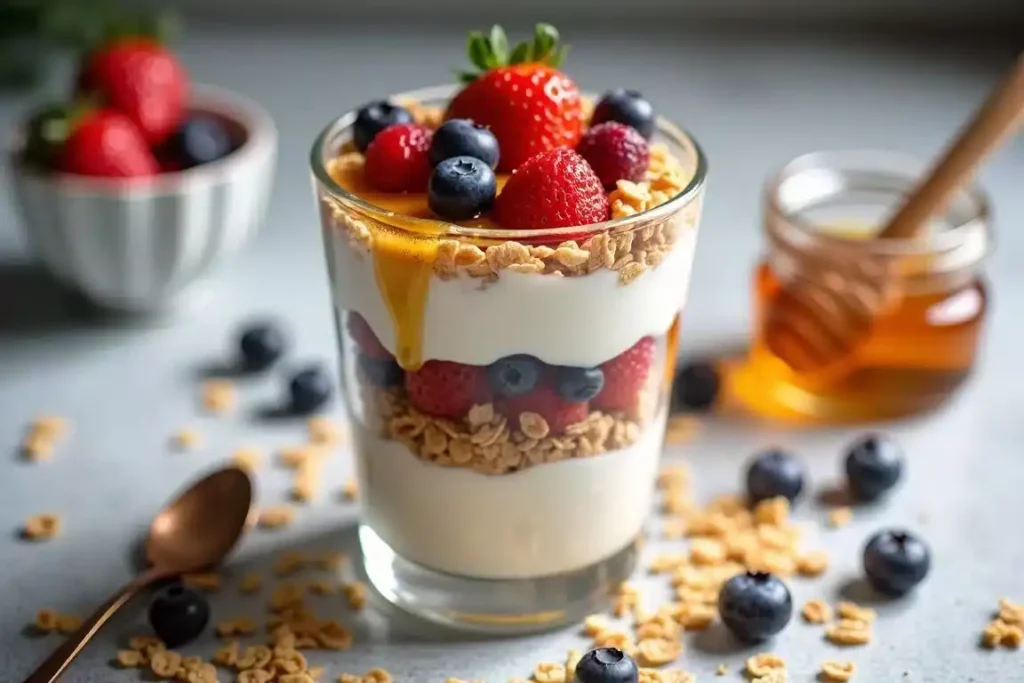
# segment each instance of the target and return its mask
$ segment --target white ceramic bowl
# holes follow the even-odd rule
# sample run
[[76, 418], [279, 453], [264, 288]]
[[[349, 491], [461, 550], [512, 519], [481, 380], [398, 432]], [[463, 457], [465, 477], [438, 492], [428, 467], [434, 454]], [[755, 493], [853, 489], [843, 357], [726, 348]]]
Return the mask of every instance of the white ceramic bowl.
[[157, 312], [171, 308], [187, 299], [212, 272], [253, 237], [263, 219], [271, 189], [278, 137], [270, 116], [257, 103], [219, 88], [196, 88], [189, 109], [219, 115], [245, 137], [242, 146], [223, 159], [180, 172], [139, 179], [109, 179], [37, 171], [20, 163], [20, 144], [12, 152], [14, 189], [27, 238], [39, 260], [56, 279], [102, 307], [129, 312]]

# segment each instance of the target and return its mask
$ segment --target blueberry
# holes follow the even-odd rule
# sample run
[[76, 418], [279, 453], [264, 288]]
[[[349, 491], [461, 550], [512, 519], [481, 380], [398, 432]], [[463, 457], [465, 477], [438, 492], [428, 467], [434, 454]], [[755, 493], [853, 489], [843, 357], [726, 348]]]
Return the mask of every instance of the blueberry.
[[319, 366], [311, 366], [295, 373], [289, 382], [290, 408], [297, 413], [309, 413], [318, 409], [330, 399], [333, 391], [333, 382], [327, 371]]
[[524, 355], [514, 355], [501, 358], [490, 365], [487, 369], [488, 378], [495, 392], [500, 395], [507, 396], [518, 396], [530, 392], [539, 382], [542, 370], [541, 362], [532, 356]]
[[428, 203], [431, 210], [440, 217], [450, 220], [463, 220], [475, 217], [490, 208], [496, 195], [496, 179], [492, 169], [483, 161], [467, 156], [460, 156], [441, 161], [434, 169], [429, 179], [428, 196]]
[[848, 489], [856, 500], [866, 502], [875, 501], [895, 486], [902, 474], [904, 457], [901, 449], [894, 441], [882, 435], [870, 434], [859, 439], [850, 446], [845, 461]]
[[637, 91], [621, 89], [606, 92], [595, 108], [591, 122], [591, 126], [608, 121], [616, 121], [632, 127], [638, 131], [644, 138], [651, 139], [655, 129], [655, 116], [653, 106]]
[[749, 465], [746, 474], [747, 493], [751, 503], [755, 504], [766, 499], [781, 496], [792, 502], [801, 494], [804, 484], [804, 465], [798, 460], [780, 450], [774, 449], [758, 454]]
[[761, 642], [780, 632], [788, 623], [792, 614], [792, 598], [786, 585], [772, 574], [760, 572], [748, 572], [732, 577], [723, 585], [719, 595], [718, 607], [721, 620], [737, 639], [749, 643]]
[[353, 127], [353, 141], [358, 151], [365, 153], [366, 149], [375, 136], [384, 129], [393, 125], [413, 123], [413, 117], [408, 110], [400, 106], [384, 101], [374, 101], [359, 109]]
[[212, 162], [225, 157], [233, 151], [235, 146], [230, 132], [222, 119], [208, 114], [193, 114], [188, 117], [164, 145], [159, 154], [163, 159], [173, 161], [176, 167], [185, 169]]
[[248, 370], [256, 371], [268, 368], [282, 356], [288, 347], [288, 338], [278, 325], [270, 322], [249, 325], [243, 329], [238, 341], [243, 367]]
[[863, 551], [863, 562], [866, 578], [878, 592], [895, 597], [901, 596], [909, 592], [927, 576], [931, 562], [929, 549], [925, 542], [909, 532], [901, 530], [882, 530], [870, 538]]
[[363, 374], [373, 385], [384, 388], [393, 387], [402, 385], [404, 378], [403, 370], [393, 358], [381, 359], [364, 354], [360, 354], [358, 360], [360, 368]]
[[149, 621], [157, 636], [169, 648], [175, 648], [186, 644], [196, 639], [202, 632], [208, 623], [210, 615], [210, 608], [207, 600], [202, 594], [178, 584], [172, 584], [159, 591], [152, 600], [148, 614]]
[[430, 163], [435, 166], [443, 160], [461, 156], [469, 156], [483, 161], [492, 169], [496, 168], [499, 157], [498, 141], [489, 128], [477, 125], [467, 119], [452, 119], [445, 122], [435, 130], [429, 151]]
[[720, 389], [720, 378], [716, 368], [712, 363], [696, 362], [684, 365], [677, 374], [674, 385], [674, 392], [678, 406], [686, 410], [703, 411], [708, 409], [714, 404]]
[[598, 367], [589, 368], [581, 367], [560, 367], [557, 372], [557, 388], [559, 395], [571, 402], [587, 402], [600, 392], [604, 384], [604, 371]]
[[635, 661], [627, 654], [617, 648], [599, 648], [588, 652], [577, 663], [575, 670], [574, 683], [637, 683], [640, 675]]

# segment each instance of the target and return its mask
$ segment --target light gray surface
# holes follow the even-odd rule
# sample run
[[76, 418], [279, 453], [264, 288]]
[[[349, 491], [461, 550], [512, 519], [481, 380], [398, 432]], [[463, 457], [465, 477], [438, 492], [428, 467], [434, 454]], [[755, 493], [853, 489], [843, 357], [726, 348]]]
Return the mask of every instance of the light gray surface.
[[[453, 31], [371, 33], [352, 28], [329, 33], [293, 32], [268, 35], [194, 32], [182, 50], [197, 79], [236, 89], [267, 104], [280, 127], [281, 151], [268, 225], [251, 252], [223, 272], [210, 307], [172, 321], [136, 326], [84, 325], [60, 314], [55, 295], [18, 263], [24, 255], [12, 204], [0, 200], [0, 432], [9, 455], [0, 461], [0, 524], [10, 532], [0, 543], [0, 681], [18, 681], [57, 643], [57, 638], [30, 639], [20, 632], [42, 606], [83, 615], [129, 575], [128, 551], [132, 535], [187, 476], [224, 458], [235, 447], [252, 443], [267, 451], [302, 438], [302, 424], [255, 422], [250, 413], [277, 395], [280, 375], [243, 384], [239, 415], [227, 420], [201, 417], [196, 409], [198, 371], [228, 358], [232, 329], [250, 315], [276, 314], [289, 322], [302, 358], [332, 358], [334, 340], [305, 158], [312, 136], [335, 114], [374, 96], [443, 81], [461, 57], [462, 35]], [[1008, 51], [946, 44], [920, 48], [827, 39], [576, 33], [570, 67], [584, 88], [631, 85], [649, 93], [663, 111], [696, 133], [711, 159], [711, 176], [683, 343], [684, 355], [742, 340], [749, 324], [749, 276], [758, 251], [759, 186], [768, 171], [796, 154], [822, 147], [872, 146], [928, 154], [960, 123], [1007, 62]], [[999, 155], [980, 176], [994, 203], [1001, 245], [990, 265], [995, 300], [981, 369], [959, 400], [943, 413], [893, 427], [911, 456], [907, 484], [889, 506], [862, 513], [848, 529], [814, 534], [834, 559], [829, 574], [817, 582], [794, 581], [795, 599], [833, 598], [856, 573], [860, 543], [881, 524], [905, 524], [920, 530], [935, 549], [934, 574], [914, 598], [882, 607], [874, 643], [842, 653], [823, 644], [820, 630], [795, 621], [770, 647], [789, 661], [793, 681], [811, 681], [820, 661], [837, 656], [858, 662], [858, 681], [1015, 681], [1024, 669], [1020, 654], [979, 652], [975, 640], [999, 594], [1024, 598], [1024, 540], [1019, 526], [1024, 470], [1020, 455], [1024, 328], [1020, 322], [1024, 251], [1024, 138]], [[497, 642], [455, 642], [372, 612], [353, 618], [330, 597], [317, 604], [359, 628], [359, 643], [351, 652], [313, 655], [333, 675], [384, 664], [402, 681], [442, 681], [447, 675], [501, 682], [584, 643], [574, 632]], [[799, 431], [733, 423], [707, 425], [693, 444], [665, 456], [692, 463], [701, 495], [734, 490], [742, 461], [756, 448], [773, 441], [790, 447], [808, 459], [817, 486], [832, 481], [840, 447], [856, 430]], [[336, 492], [351, 462], [340, 456], [330, 463], [331, 485], [287, 533], [255, 533], [243, 544], [242, 562], [262, 566], [280, 547], [351, 544], [355, 508], [337, 503]], [[85, 654], [65, 680], [86, 683], [130, 681], [137, 675], [107, 668], [116, 640], [145, 624], [140, 603], [121, 616]], [[27, 466], [13, 457], [26, 421], [40, 412], [68, 416], [74, 431], [51, 462]], [[749, 651], [736, 650], [714, 632], [689, 640], [682, 664], [706, 682], [721, 661], [736, 673]], [[66, 532], [55, 542], [33, 546], [15, 539], [23, 518], [47, 510], [65, 517]], [[198, 453], [172, 454], [166, 443], [173, 430], [196, 425], [208, 442]], [[262, 503], [282, 501], [289, 481], [284, 472], [266, 470], [258, 481]], [[219, 617], [262, 613], [262, 605], [225, 592], [214, 603]], [[0, 126], [13, 126], [18, 106], [1, 104]], [[806, 503], [797, 517], [820, 522], [823, 512]], [[663, 599], [661, 584], [651, 584], [650, 601]]]

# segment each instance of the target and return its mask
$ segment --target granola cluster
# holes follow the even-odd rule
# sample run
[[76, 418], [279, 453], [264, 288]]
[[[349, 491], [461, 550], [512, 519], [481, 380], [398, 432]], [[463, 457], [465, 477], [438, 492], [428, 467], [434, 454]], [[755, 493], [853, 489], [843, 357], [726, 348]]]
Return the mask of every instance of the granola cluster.
[[474, 406], [463, 421], [454, 421], [425, 415], [409, 404], [401, 391], [376, 388], [372, 397], [379, 415], [381, 436], [403, 443], [417, 458], [441, 466], [470, 468], [483, 474], [508, 474], [539, 464], [592, 456], [626, 447], [639, 438], [644, 420], [640, 415], [609, 414], [594, 410], [583, 421], [568, 427], [562, 436], [553, 435], [546, 420], [539, 414], [524, 411], [515, 424], [499, 412], [492, 403]]
[[[582, 240], [568, 240], [556, 245], [534, 245], [511, 241], [495, 244], [475, 243], [469, 240], [441, 239], [434, 254], [433, 271], [442, 280], [465, 276], [492, 281], [503, 271], [558, 276], [581, 276], [603, 269], [617, 271], [621, 284], [628, 284], [649, 268], [655, 268], [674, 247], [680, 231], [695, 229], [700, 207], [699, 199], [695, 199], [678, 213], [645, 222], [631, 229], [597, 233]], [[620, 181], [609, 197], [613, 219], [626, 218], [666, 203], [686, 187], [691, 175], [664, 144], [654, 144], [651, 148], [651, 163], [646, 178], [640, 182]], [[374, 220], [325, 197], [325, 219], [346, 233], [350, 247], [359, 255], [368, 255], [374, 247]], [[362, 167], [364, 160], [360, 153], [346, 151], [328, 164], [328, 171], [332, 176], [345, 175]]]

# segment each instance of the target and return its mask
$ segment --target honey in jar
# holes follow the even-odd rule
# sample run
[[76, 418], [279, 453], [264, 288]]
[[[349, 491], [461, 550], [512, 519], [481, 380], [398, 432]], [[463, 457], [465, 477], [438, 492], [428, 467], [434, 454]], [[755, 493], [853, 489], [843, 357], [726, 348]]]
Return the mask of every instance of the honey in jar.
[[[977, 190], [964, 190], [914, 239], [882, 239], [874, 236], [924, 169], [908, 159], [882, 152], [824, 152], [803, 156], [788, 165], [768, 183], [765, 201], [765, 231], [769, 247], [753, 275], [754, 333], [748, 358], [727, 375], [729, 393], [756, 415], [813, 423], [859, 422], [900, 417], [932, 409], [944, 403], [969, 376], [976, 360], [989, 299], [982, 275], [982, 265], [991, 248], [987, 203]], [[876, 314], [866, 334], [859, 336], [852, 350], [824, 373], [800, 374], [774, 353], [764, 322], [782, 288], [799, 272], [803, 276], [829, 277], [831, 270], [821, 267], [823, 253], [834, 259], [885, 262], [895, 296]], [[815, 268], [801, 267], [813, 261]]]

